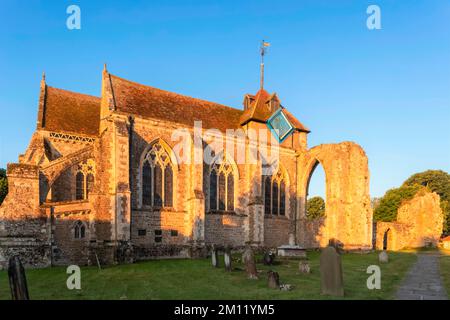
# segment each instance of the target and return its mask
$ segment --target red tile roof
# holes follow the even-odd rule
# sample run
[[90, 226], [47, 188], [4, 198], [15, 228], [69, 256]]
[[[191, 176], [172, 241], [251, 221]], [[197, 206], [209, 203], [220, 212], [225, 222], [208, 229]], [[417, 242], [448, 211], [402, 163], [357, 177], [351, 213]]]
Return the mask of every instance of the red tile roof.
[[250, 106], [245, 110], [240, 119], [240, 124], [243, 125], [248, 122], [252, 120], [263, 122], [267, 121], [272, 113], [267, 103], [270, 100], [271, 96], [268, 92], [261, 88], [257, 93], [252, 100], [253, 100]]
[[169, 121], [182, 124], [190, 127], [194, 127], [194, 121], [202, 121], [203, 129], [216, 128], [224, 132], [227, 129], [234, 129], [239, 128], [239, 119], [243, 111], [216, 103], [186, 96], [144, 85], [139, 84], [110, 74], [116, 109], [119, 112], [137, 115], [150, 118]]
[[[106, 72], [110, 80], [115, 107], [117, 112], [149, 118], [177, 123], [190, 127], [194, 126], [194, 121], [201, 121], [204, 129], [216, 128], [224, 132], [228, 129], [235, 129], [251, 120], [266, 122], [272, 113], [269, 103], [274, 98], [275, 94], [270, 95], [267, 91], [261, 90], [254, 96], [248, 95], [251, 100], [250, 106], [244, 111], [216, 103], [190, 97], [144, 85], [115, 76]], [[46, 86], [43, 81], [45, 87], [44, 94], [44, 100], [42, 126], [48, 131], [65, 132], [86, 135], [98, 135], [99, 129], [101, 98]], [[290, 112], [283, 108], [283, 112], [294, 127], [299, 130], [309, 132]]]
[[99, 130], [100, 112], [100, 98], [92, 96], [55, 88], [48, 86], [46, 88], [43, 122], [43, 126], [46, 130], [60, 132], [65, 132], [86, 135], [98, 135]]

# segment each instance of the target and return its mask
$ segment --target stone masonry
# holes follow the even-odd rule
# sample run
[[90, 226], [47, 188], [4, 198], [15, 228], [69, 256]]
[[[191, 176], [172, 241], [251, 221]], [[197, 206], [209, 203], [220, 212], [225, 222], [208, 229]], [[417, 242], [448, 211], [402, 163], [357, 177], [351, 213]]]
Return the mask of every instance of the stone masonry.
[[[329, 239], [338, 239], [349, 249], [366, 249], [371, 247], [372, 213], [370, 207], [368, 161], [363, 149], [353, 142], [321, 145], [313, 148], [307, 146], [308, 129], [282, 106], [278, 97], [261, 88], [256, 95], [245, 94], [242, 110], [154, 88], [123, 79], [109, 73], [105, 68], [102, 74], [101, 97], [94, 97], [48, 86], [44, 77], [41, 82], [36, 129], [24, 154], [20, 155], [18, 163], [9, 164], [7, 172], [10, 191], [0, 208], [0, 266], [4, 267], [10, 255], [19, 254], [27, 265], [37, 267], [53, 265], [122, 263], [162, 257], [196, 257], [206, 254], [208, 245], [227, 246], [242, 248], [246, 245], [273, 248], [289, 243], [290, 237], [301, 247], [315, 247], [327, 245]], [[319, 162], [326, 172], [326, 218], [314, 223], [305, 220], [305, 208], [310, 177]], [[293, 132], [279, 146], [274, 143], [265, 123], [276, 112], [281, 112], [293, 128]], [[268, 181], [262, 169], [271, 156], [257, 149], [265, 143], [279, 151]], [[173, 134], [181, 131], [194, 140], [200, 134], [200, 143], [182, 153], [176, 152], [180, 137]], [[232, 129], [236, 134], [224, 136], [222, 145], [213, 144], [214, 138], [225, 133]], [[265, 139], [255, 139], [252, 132], [268, 131]], [[214, 158], [213, 164], [202, 161], [208, 151]]]

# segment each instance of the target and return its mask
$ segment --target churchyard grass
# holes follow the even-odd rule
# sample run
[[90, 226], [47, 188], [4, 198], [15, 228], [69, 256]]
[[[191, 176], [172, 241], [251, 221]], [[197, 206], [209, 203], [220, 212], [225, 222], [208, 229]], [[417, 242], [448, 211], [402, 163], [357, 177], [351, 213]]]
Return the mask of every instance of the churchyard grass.
[[[197, 299], [201, 300], [216, 299], [334, 299], [320, 295], [319, 251], [309, 251], [308, 256], [311, 267], [311, 274], [299, 274], [298, 269], [299, 260], [284, 260], [276, 259], [276, 264], [272, 266], [265, 266], [260, 262], [263, 256], [257, 256], [258, 261], [257, 269], [263, 271], [259, 273], [259, 280], [247, 279], [243, 264], [234, 260], [240, 259], [242, 255], [233, 255], [233, 267], [240, 269], [226, 272], [223, 266], [223, 255], [219, 256], [220, 268], [212, 268], [210, 259], [182, 260], [158, 260], [142, 262], [134, 264], [107, 267], [101, 270], [95, 267], [82, 267], [81, 278], [81, 290], [68, 290], [66, 286], [67, 275], [65, 267], [56, 267], [43, 269], [27, 270], [27, 278], [31, 299]], [[389, 253], [389, 264], [378, 264], [378, 252], [367, 254], [352, 253], [343, 255], [342, 260], [344, 273], [345, 299], [391, 299], [408, 269], [416, 259], [416, 255], [412, 253]], [[365, 272], [370, 265], [381, 265], [381, 290], [368, 290], [366, 283], [367, 279], [370, 275]], [[279, 272], [281, 284], [290, 284], [294, 286], [293, 291], [284, 291], [269, 289], [267, 285], [267, 273], [270, 269]], [[10, 299], [7, 272], [0, 271], [0, 299]], [[442, 261], [450, 267], [450, 258]]]
[[446, 288], [447, 294], [450, 295], [450, 250], [441, 250], [440, 265], [440, 269], [444, 284]]

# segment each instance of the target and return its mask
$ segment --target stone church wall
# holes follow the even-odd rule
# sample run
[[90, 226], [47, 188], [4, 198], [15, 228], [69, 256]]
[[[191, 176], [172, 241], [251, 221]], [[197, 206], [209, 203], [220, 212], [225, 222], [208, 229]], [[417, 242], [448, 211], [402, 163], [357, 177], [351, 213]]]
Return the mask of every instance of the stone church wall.
[[293, 226], [293, 224], [289, 218], [285, 217], [265, 217], [264, 222], [264, 246], [267, 247], [274, 248], [279, 246], [289, 244], [289, 234]]
[[[54, 242], [52, 248], [52, 260], [54, 265], [67, 265], [71, 264], [84, 265], [88, 265], [89, 227], [89, 219], [87, 215], [83, 214], [74, 214], [64, 217], [55, 217], [53, 225], [53, 234]], [[82, 221], [86, 227], [86, 234], [84, 238], [80, 239], [75, 239], [74, 232], [74, 226], [77, 221]]]
[[205, 215], [205, 244], [228, 245], [235, 247], [240, 247], [245, 245], [245, 234], [244, 225], [246, 216], [231, 214], [209, 213]]

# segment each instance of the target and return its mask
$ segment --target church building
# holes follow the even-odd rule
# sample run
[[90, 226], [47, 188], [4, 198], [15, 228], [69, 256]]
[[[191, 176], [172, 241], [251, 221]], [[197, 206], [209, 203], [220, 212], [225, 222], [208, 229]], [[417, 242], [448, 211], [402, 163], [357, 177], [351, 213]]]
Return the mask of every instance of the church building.
[[[324, 145], [309, 149], [307, 145], [308, 128], [283, 106], [277, 94], [266, 91], [262, 85], [257, 93], [244, 95], [243, 108], [235, 108], [162, 90], [130, 81], [109, 73], [105, 66], [102, 73], [101, 96], [97, 97], [68, 91], [47, 85], [45, 75], [41, 81], [37, 115], [37, 125], [28, 147], [15, 163], [8, 164], [7, 170], [9, 193], [0, 208], [0, 265], [5, 266], [10, 255], [19, 254], [26, 264], [38, 267], [74, 264], [80, 265], [122, 263], [162, 257], [200, 257], [206, 254], [210, 245], [227, 246], [236, 249], [249, 245], [259, 248], [274, 248], [289, 244], [305, 248], [322, 246], [332, 238], [343, 242], [345, 247], [356, 249], [370, 249], [372, 240], [372, 215], [370, 204], [367, 159], [362, 148], [352, 142]], [[309, 180], [314, 169], [320, 163], [326, 172], [326, 217], [312, 221], [306, 218], [306, 200]], [[270, 147], [276, 142], [277, 159], [273, 162], [264, 160], [271, 155], [259, 152], [262, 141], [253, 134], [268, 133], [264, 142]], [[179, 152], [180, 132], [194, 139], [200, 137], [200, 142]], [[212, 145], [208, 139], [223, 136], [223, 143]], [[205, 158], [205, 151], [210, 155], [211, 161], [197, 161]]]

